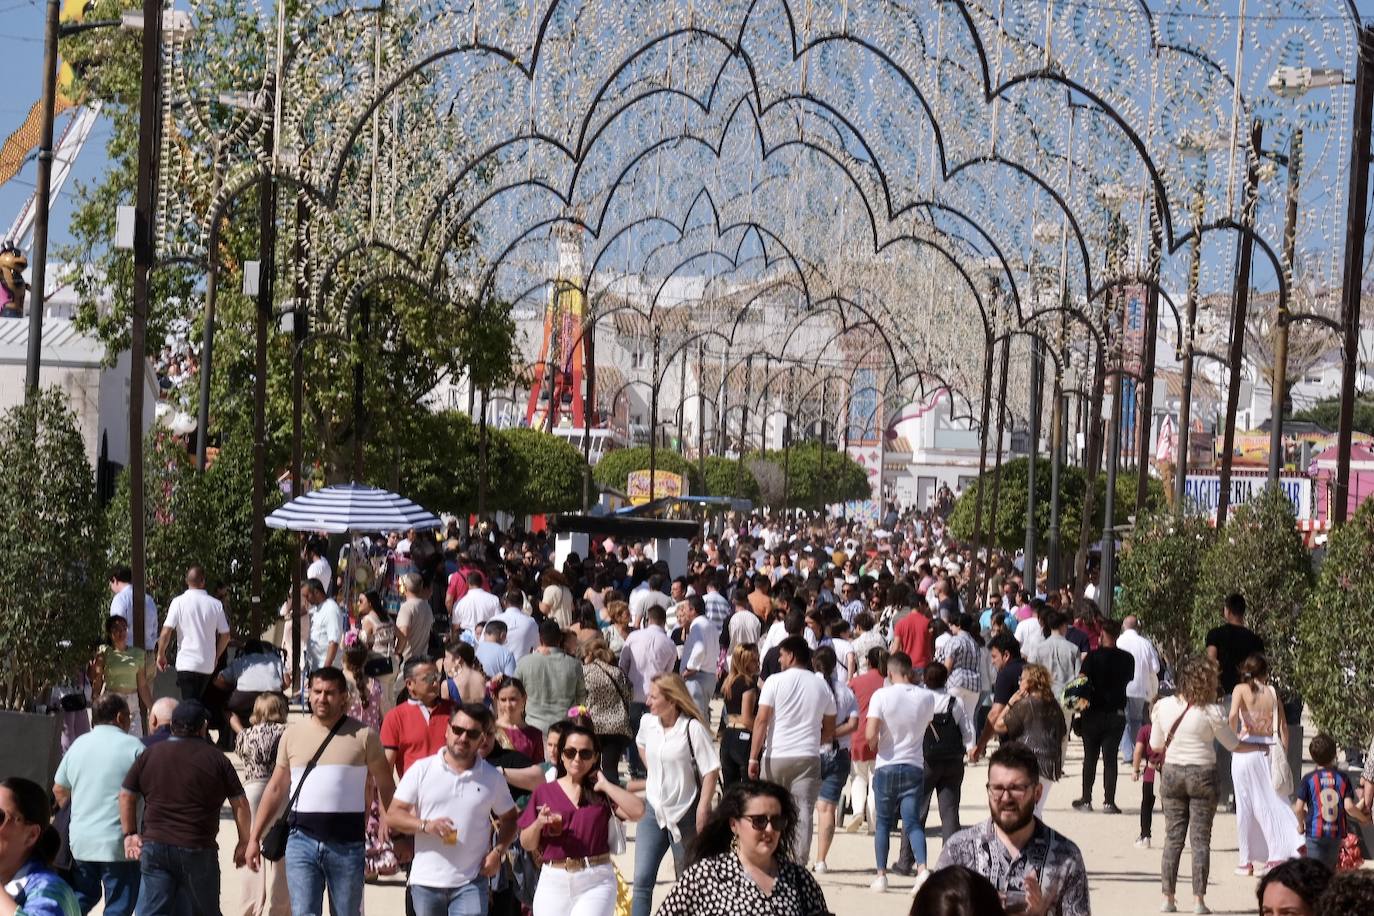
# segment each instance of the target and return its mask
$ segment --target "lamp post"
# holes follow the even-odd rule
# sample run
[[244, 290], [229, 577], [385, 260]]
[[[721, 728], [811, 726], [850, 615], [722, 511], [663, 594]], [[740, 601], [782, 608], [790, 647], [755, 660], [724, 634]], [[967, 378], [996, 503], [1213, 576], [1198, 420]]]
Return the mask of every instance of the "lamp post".
[[1302, 127], [1296, 127], [1293, 133], [1286, 161], [1288, 178], [1283, 245], [1284, 269], [1288, 279], [1289, 298], [1280, 298], [1276, 319], [1271, 391], [1271, 423], [1268, 481], [1270, 485], [1277, 485], [1283, 464], [1283, 414], [1286, 397], [1290, 309], [1288, 299], [1292, 297], [1295, 264], [1296, 226], [1303, 137]]

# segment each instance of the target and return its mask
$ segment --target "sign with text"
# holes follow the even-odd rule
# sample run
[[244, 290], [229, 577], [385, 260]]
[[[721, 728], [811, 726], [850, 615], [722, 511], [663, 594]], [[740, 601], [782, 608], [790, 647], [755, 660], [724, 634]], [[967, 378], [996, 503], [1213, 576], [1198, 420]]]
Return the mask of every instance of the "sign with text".
[[[1208, 515], [1215, 514], [1219, 503], [1220, 477], [1216, 474], [1188, 474], [1185, 487], [1185, 497]], [[1312, 481], [1306, 475], [1280, 477], [1278, 484], [1291, 501], [1297, 520], [1309, 520], [1312, 516]], [[1247, 502], [1261, 494], [1267, 485], [1267, 477], [1260, 475], [1233, 476], [1230, 482], [1230, 506], [1234, 508]]]
[[629, 473], [627, 480], [627, 497], [632, 504], [641, 505], [655, 499], [674, 498], [687, 495], [683, 476], [662, 470], [656, 470], [653, 475], [653, 491], [650, 495], [650, 471], [646, 469]]

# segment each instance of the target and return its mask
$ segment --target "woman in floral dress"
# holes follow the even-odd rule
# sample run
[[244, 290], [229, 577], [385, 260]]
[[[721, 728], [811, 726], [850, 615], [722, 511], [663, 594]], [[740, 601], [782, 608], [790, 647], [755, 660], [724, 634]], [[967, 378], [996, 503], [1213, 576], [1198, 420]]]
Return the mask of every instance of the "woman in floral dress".
[[[360, 721], [379, 734], [382, 718], [382, 685], [378, 680], [367, 675], [364, 667], [371, 651], [355, 630], [344, 635], [344, 672], [349, 684], [350, 704], [346, 714]], [[398, 864], [390, 838], [381, 815], [380, 800], [375, 783], [369, 775], [366, 789], [369, 801], [365, 846], [365, 877], [370, 878], [395, 874]]]

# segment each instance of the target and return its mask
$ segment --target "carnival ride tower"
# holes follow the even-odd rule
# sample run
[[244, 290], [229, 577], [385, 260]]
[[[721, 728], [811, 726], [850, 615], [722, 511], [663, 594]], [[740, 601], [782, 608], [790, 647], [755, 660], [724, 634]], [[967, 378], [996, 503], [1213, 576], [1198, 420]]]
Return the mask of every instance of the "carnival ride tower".
[[582, 334], [586, 311], [586, 296], [581, 286], [583, 265], [583, 228], [576, 224], [562, 223], [555, 229], [558, 257], [557, 274], [552, 284], [543, 327], [543, 338], [533, 376], [526, 414], [526, 426], [554, 430], [564, 425], [582, 429], [586, 424], [581, 396], [587, 352], [590, 344], [589, 335]]

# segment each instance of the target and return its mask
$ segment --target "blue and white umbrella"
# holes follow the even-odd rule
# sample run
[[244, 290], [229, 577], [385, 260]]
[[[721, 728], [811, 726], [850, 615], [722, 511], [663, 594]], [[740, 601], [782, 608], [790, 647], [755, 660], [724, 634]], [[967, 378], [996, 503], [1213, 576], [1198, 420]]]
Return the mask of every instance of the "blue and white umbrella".
[[267, 527], [297, 531], [315, 531], [339, 534], [362, 532], [404, 531], [413, 528], [417, 530], [439, 528], [443, 524], [437, 516], [410, 500], [391, 492], [363, 484], [349, 483], [325, 487], [289, 501], [268, 515], [266, 521]]

